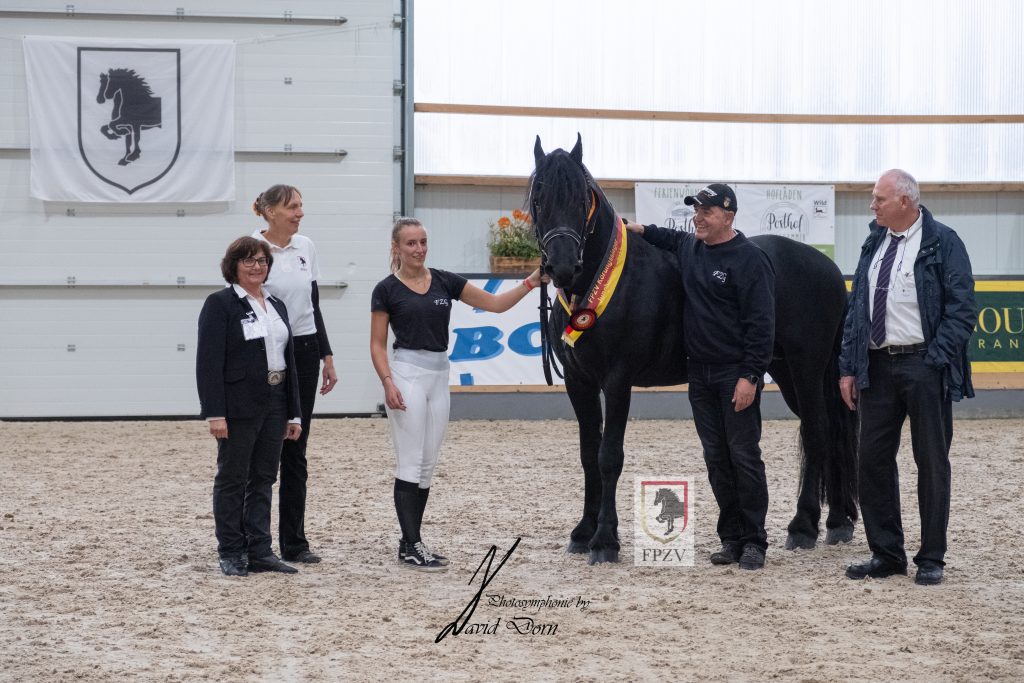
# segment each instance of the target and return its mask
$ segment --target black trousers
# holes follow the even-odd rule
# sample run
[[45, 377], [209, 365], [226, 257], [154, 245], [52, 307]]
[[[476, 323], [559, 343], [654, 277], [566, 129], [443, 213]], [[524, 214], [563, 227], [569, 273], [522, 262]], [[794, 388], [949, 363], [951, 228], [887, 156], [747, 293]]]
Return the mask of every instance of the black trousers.
[[279, 499], [279, 540], [281, 555], [290, 556], [310, 548], [305, 535], [304, 522], [308, 473], [306, 450], [311, 420], [320, 379], [320, 361], [319, 348], [316, 334], [294, 337], [294, 352], [299, 384], [302, 432], [299, 439], [285, 442], [281, 453]]
[[859, 471], [860, 501], [866, 536], [872, 553], [888, 562], [903, 566], [907, 564], [901, 515], [897, 456], [903, 423], [909, 416], [913, 454], [918, 470], [917, 486], [922, 535], [920, 551], [914, 559], [917, 564], [927, 561], [943, 565], [947, 547], [946, 536], [949, 515], [951, 475], [949, 453], [952, 437], [952, 405], [944, 384], [944, 370], [926, 365], [923, 352], [895, 356], [881, 350], [869, 352], [869, 388], [862, 390], [859, 397], [860, 426]]
[[720, 510], [717, 531], [722, 543], [741, 545], [751, 544], [767, 550], [765, 523], [768, 506], [768, 488], [759, 443], [761, 436], [760, 396], [763, 385], [759, 382], [753, 403], [739, 413], [734, 410], [732, 398], [740, 373], [737, 365], [707, 365], [690, 361], [688, 394], [698, 435], [702, 444], [710, 484]]
[[227, 418], [228, 438], [218, 440], [217, 472], [213, 489], [213, 513], [220, 557], [237, 557], [247, 553], [251, 557], [263, 557], [271, 552], [271, 526], [270, 521], [273, 485], [276, 479], [282, 444], [287, 422], [285, 384], [272, 387], [269, 400], [261, 416], [245, 419]]

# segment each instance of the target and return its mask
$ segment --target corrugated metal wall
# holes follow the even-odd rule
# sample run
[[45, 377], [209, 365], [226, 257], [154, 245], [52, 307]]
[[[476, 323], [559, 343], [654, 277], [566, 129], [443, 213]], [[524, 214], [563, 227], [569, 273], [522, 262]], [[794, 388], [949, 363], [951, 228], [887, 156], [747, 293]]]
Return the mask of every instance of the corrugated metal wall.
[[[196, 321], [204, 297], [222, 284], [218, 264], [229, 241], [262, 225], [249, 209], [257, 193], [278, 181], [296, 185], [303, 193], [306, 211], [301, 231], [315, 241], [321, 256], [323, 308], [341, 380], [337, 390], [317, 402], [318, 412], [372, 412], [380, 400], [380, 388], [368, 360], [368, 323], [368, 304], [370, 289], [386, 272], [391, 217], [399, 203], [401, 169], [392, 152], [400, 142], [401, 97], [393, 95], [393, 82], [401, 77], [401, 32], [391, 24], [402, 3], [366, 1], [233, 2], [212, 0], [202, 5], [202, 14], [280, 16], [281, 21], [223, 20], [155, 21], [142, 16], [90, 18], [84, 13], [126, 11], [110, 2], [76, 2], [77, 15], [0, 16], [0, 260], [0, 416], [154, 415], [199, 413], [194, 380]], [[46, 203], [28, 197], [29, 144], [23, 55], [19, 36], [25, 34], [237, 39], [236, 202], [206, 205], [101, 205]], [[339, 27], [283, 21], [286, 10], [297, 16], [345, 16], [347, 23]], [[160, 1], [138, 6], [138, 12], [173, 12], [180, 3]], [[296, 149], [327, 154], [283, 155], [287, 143]], [[49, 3], [21, 2], [19, 8], [53, 9]], [[329, 153], [337, 148], [349, 152], [342, 160]], [[60, 287], [70, 277], [76, 278], [76, 288]], [[182, 277], [190, 287], [167, 287]]]

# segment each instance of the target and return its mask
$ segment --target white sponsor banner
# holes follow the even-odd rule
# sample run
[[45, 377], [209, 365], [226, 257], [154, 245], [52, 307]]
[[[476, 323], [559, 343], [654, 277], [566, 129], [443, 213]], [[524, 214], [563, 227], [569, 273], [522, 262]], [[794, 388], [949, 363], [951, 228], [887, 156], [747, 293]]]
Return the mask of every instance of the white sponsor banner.
[[234, 199], [234, 94], [235, 48], [233, 41], [136, 40], [27, 36], [24, 41], [30, 121], [31, 153], [31, 195], [42, 200], [92, 202], [197, 202], [228, 201]]
[[[462, 304], [453, 306], [450, 325], [450, 339], [448, 352], [450, 363], [450, 386], [488, 385], [546, 385], [543, 373], [541, 351], [539, 313], [540, 296], [538, 288], [528, 293], [517, 305], [505, 313], [494, 314]], [[517, 286], [522, 279], [482, 279], [469, 281], [484, 290], [497, 294]], [[564, 383], [553, 375], [554, 381], [558, 384]], [[552, 297], [554, 293], [549, 285], [548, 294]]]
[[[738, 211], [733, 225], [748, 237], [763, 234], [778, 234], [812, 245], [834, 259], [835, 237], [835, 185], [793, 184], [765, 184], [729, 183], [737, 197]], [[697, 192], [709, 183], [635, 183], [635, 201], [637, 222], [693, 232], [693, 208], [684, 204], [684, 198]]]

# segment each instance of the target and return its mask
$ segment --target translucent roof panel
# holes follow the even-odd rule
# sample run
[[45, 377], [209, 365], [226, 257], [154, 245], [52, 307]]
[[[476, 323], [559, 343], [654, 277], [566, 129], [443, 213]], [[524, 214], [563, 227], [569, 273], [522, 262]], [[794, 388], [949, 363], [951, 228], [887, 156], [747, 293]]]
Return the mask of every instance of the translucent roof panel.
[[926, 181], [1020, 181], [1024, 172], [1024, 122], [1024, 63], [1019, 44], [1024, 27], [1024, 3], [1008, 0], [965, 3], [952, 0], [788, 0], [723, 0], [712, 4], [687, 1], [519, 0], [514, 3], [418, 0], [415, 6], [415, 101], [425, 103], [749, 114], [848, 115], [1007, 115], [1017, 117], [1013, 123], [873, 124], [670, 122], [417, 113], [415, 169], [418, 174], [524, 175], [532, 167], [532, 140], [539, 132], [548, 147], [569, 146], [582, 131], [591, 169], [602, 177], [643, 178], [721, 177], [736, 180], [873, 180], [882, 169], [901, 165]]

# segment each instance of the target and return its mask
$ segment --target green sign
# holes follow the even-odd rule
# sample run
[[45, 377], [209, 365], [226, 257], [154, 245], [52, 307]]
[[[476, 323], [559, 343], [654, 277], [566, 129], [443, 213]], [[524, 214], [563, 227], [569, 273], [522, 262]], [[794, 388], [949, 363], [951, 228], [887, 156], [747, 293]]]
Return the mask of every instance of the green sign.
[[976, 285], [976, 300], [978, 312], [978, 322], [969, 343], [968, 354], [975, 371], [990, 372], [1024, 371], [1024, 349], [1021, 342], [1024, 337], [1024, 282], [1014, 281], [978, 281]]

